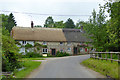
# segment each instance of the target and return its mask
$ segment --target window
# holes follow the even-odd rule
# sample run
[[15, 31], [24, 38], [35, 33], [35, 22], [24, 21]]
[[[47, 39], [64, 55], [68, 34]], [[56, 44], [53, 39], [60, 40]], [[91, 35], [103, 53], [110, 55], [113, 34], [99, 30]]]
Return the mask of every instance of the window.
[[60, 45], [63, 45], [63, 42], [60, 42]]
[[47, 43], [45, 42], [43, 42], [43, 45], [47, 45]]
[[71, 51], [71, 48], [66, 49], [69, 51]]
[[48, 49], [47, 48], [43, 48], [42, 51], [42, 53], [48, 53]]
[[26, 44], [26, 41], [21, 42], [24, 44]]
[[80, 46], [81, 45], [84, 43], [80, 42]]
[[70, 46], [72, 44], [69, 42], [67, 42], [67, 45]]
[[83, 48], [80, 48], [80, 51], [83, 51]]

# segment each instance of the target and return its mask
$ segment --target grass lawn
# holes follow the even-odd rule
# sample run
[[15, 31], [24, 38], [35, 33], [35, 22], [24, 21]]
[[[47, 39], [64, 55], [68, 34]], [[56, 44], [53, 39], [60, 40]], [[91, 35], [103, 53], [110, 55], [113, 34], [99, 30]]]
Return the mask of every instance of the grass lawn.
[[[20, 71], [16, 72], [15, 73], [16, 78], [25, 78], [26, 76], [30, 74], [30, 72], [31, 72], [35, 69], [40, 66], [41, 62], [34, 61], [30, 61], [35, 59], [34, 58], [30, 59], [25, 59], [25, 61], [22, 61], [22, 63], [24, 66], [26, 68]], [[37, 58], [37, 60], [38, 60], [38, 59]]]
[[106, 76], [107, 75], [113, 78], [118, 78], [118, 62], [114, 62], [114, 60], [112, 64], [111, 61], [101, 60], [95, 59], [89, 58], [91, 59], [88, 59], [82, 62], [81, 64], [93, 70], [102, 74]]
[[28, 60], [26, 61], [31, 60], [46, 60], [42, 58], [21, 58], [20, 60], [24, 61]]

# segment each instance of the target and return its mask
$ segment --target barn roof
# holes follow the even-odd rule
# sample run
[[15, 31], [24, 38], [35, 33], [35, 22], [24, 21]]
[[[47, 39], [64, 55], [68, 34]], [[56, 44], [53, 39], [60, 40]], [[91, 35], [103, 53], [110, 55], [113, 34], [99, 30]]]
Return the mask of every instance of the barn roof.
[[66, 29], [52, 28], [38, 28], [36, 27], [32, 28], [28, 27], [13, 27], [12, 32], [11, 32], [14, 39], [17, 40], [22, 40], [37, 41], [46, 41], [61, 42], [89, 42], [90, 40], [86, 38], [80, 30], [81, 29]]

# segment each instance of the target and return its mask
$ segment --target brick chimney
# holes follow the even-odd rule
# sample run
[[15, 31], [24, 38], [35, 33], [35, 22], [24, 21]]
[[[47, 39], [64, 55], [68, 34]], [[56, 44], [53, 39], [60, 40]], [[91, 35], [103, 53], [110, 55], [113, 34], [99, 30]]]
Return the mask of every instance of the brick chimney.
[[31, 22], [31, 27], [32, 29], [34, 24], [32, 20]]

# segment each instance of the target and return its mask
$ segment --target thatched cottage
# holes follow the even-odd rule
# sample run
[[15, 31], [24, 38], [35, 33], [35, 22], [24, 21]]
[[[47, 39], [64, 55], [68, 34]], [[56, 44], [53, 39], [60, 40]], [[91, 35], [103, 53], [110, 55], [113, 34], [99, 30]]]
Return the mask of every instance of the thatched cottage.
[[[57, 50], [58, 51], [62, 52], [66, 52], [72, 55], [74, 55], [84, 53], [90, 51], [87, 48], [88, 44], [84, 44], [87, 42], [90, 42], [91, 40], [85, 37], [84, 34], [81, 29], [67, 29], [51, 28], [43, 28], [31, 27], [33, 28], [27, 27], [13, 27], [12, 31], [11, 32], [12, 37], [22, 45], [24, 46], [29, 43], [30, 44], [34, 47], [36, 43], [39, 43], [41, 45], [45, 45], [48, 47], [40, 47], [40, 48], [37, 52], [41, 54], [48, 53], [50, 53], [52, 55], [56, 55]], [[24, 53], [26, 52], [25, 47], [21, 47], [21, 46], [18, 45], [18, 47], [20, 47], [20, 52]], [[35, 47], [32, 49], [31, 49], [27, 51], [34, 50], [35, 50]]]

